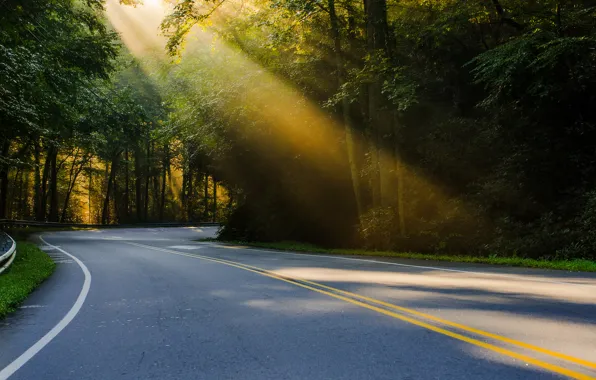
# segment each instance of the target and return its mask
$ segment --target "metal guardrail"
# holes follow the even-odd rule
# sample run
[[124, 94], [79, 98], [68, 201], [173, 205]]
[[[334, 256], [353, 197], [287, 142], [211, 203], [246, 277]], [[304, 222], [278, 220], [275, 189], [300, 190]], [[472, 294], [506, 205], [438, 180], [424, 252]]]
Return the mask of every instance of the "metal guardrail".
[[0, 252], [0, 275], [11, 265], [15, 258], [17, 253], [16, 248], [16, 243], [7, 233], [0, 232], [0, 239], [1, 243], [0, 245], [2, 249]]
[[205, 222], [185, 222], [181, 223], [177, 222], [147, 223], [123, 224], [93, 224], [71, 223], [47, 222], [42, 221], [22, 220], [0, 219], [0, 228], [17, 227], [45, 227], [49, 228], [56, 227], [68, 227], [91, 228], [115, 228], [138, 227], [187, 227], [210, 226], [218, 227], [221, 223]]

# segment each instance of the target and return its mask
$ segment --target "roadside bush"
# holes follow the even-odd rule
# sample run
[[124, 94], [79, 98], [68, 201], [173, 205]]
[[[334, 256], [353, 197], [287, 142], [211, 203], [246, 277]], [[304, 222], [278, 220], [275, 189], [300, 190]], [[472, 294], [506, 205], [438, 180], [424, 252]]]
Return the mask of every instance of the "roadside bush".
[[575, 239], [564, 248], [557, 252], [560, 257], [565, 258], [579, 258], [592, 260], [596, 260], [596, 191], [591, 191], [585, 195], [585, 203], [580, 214], [576, 219]]

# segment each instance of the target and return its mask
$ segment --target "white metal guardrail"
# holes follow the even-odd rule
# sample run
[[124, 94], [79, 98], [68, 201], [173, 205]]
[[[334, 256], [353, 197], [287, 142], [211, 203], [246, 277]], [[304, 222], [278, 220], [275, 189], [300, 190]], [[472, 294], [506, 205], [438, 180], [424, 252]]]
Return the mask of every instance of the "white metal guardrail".
[[16, 248], [16, 242], [7, 234], [0, 232], [0, 234], [4, 234], [7, 239], [9, 240], [10, 246], [6, 252], [0, 252], [0, 274], [2, 274], [5, 270], [9, 268], [15, 258], [17, 253]]

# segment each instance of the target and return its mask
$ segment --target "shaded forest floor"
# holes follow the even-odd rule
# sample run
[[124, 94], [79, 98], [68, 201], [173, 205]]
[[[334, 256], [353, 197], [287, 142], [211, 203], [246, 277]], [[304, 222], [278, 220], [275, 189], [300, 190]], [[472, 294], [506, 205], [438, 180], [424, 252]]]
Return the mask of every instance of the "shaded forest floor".
[[235, 244], [277, 250], [310, 253], [318, 253], [332, 255], [347, 255], [377, 257], [385, 257], [424, 260], [429, 260], [466, 263], [477, 263], [518, 267], [549, 269], [570, 271], [577, 272], [596, 272], [596, 262], [594, 261], [580, 259], [566, 260], [544, 260], [514, 257], [501, 257], [494, 255], [484, 257], [450, 254], [426, 254], [410, 252], [379, 251], [360, 249], [328, 249], [309, 244], [296, 242], [254, 242], [232, 241], [221, 241], [214, 239], [204, 239], [201, 241], [216, 241], [229, 244]]

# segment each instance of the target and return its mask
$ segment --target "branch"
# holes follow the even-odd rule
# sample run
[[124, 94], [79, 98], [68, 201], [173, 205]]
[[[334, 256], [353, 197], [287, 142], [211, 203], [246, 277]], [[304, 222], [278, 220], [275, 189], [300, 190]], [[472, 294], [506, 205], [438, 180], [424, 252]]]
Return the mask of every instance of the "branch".
[[520, 31], [524, 29], [523, 25], [508, 17], [506, 17], [506, 13], [504, 9], [500, 3], [499, 0], [492, 0], [492, 2], [495, 7], [497, 13], [500, 17], [501, 19], [501, 23], [510, 25], [511, 26]]

